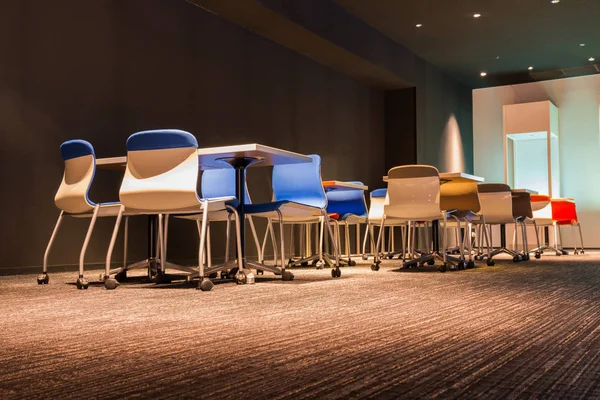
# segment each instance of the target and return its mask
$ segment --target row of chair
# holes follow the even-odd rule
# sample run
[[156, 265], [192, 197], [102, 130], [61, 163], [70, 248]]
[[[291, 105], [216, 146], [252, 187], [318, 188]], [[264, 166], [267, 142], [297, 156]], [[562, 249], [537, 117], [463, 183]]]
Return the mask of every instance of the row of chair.
[[[369, 209], [362, 190], [324, 191], [321, 179], [321, 158], [312, 154], [310, 163], [274, 166], [272, 180], [273, 198], [271, 202], [252, 204], [246, 187], [245, 210], [259, 255], [259, 264], [251, 264], [261, 271], [268, 234], [273, 242], [275, 261], [279, 260], [282, 280], [293, 280], [293, 274], [285, 268], [290, 265], [307, 265], [310, 261], [320, 267], [326, 264], [331, 265], [333, 278], [341, 276], [340, 249], [342, 245], [340, 226], [345, 228], [346, 263], [351, 266], [350, 226], [356, 226], [356, 253], [359, 253], [360, 226], [366, 226], [363, 245], [364, 259], [369, 236], [374, 258], [373, 270], [379, 269], [385, 240], [385, 227], [389, 228], [392, 241], [395, 227], [401, 227], [403, 244], [400, 253], [406, 267], [442, 260], [441, 270], [470, 268], [475, 265], [474, 258], [486, 258], [489, 265], [493, 264], [493, 257], [501, 251], [512, 255], [515, 260], [528, 259], [531, 252], [527, 246], [526, 224], [537, 225], [528, 193], [512, 192], [506, 184], [441, 184], [439, 173], [434, 167], [418, 165], [395, 167], [388, 173], [388, 188], [371, 192]], [[201, 196], [197, 191], [197, 182], [200, 170], [197, 154], [198, 145], [194, 136], [187, 132], [178, 130], [155, 130], [135, 133], [126, 141], [127, 163], [119, 194], [119, 203], [95, 203], [89, 199], [88, 194], [96, 170], [96, 159], [92, 145], [84, 140], [71, 140], [60, 145], [65, 167], [63, 178], [55, 197], [55, 204], [61, 211], [44, 256], [42, 274], [37, 278], [40, 284], [48, 283], [48, 256], [62, 219], [66, 216], [91, 219], [80, 254], [77, 287], [84, 290], [89, 284], [84, 275], [84, 258], [97, 217], [117, 217], [102, 278], [107, 289], [114, 289], [130, 269], [145, 267], [154, 275], [157, 282], [167, 282], [166, 267], [178, 269], [187, 273], [187, 279], [198, 278], [200, 290], [212, 290], [212, 283], [208, 277], [219, 271], [226, 277], [232, 269], [237, 283], [244, 283], [251, 279], [241, 257], [228, 262], [229, 231], [232, 220], [236, 223], [236, 244], [240, 253], [240, 221], [236, 210], [235, 171], [230, 168], [205, 170], [201, 178]], [[197, 269], [167, 263], [168, 223], [170, 216], [196, 221], [200, 240]], [[150, 259], [127, 265], [127, 237], [128, 217], [138, 215], [154, 215], [158, 219], [157, 266]], [[316, 255], [307, 254], [299, 260], [285, 261], [284, 224], [304, 226], [306, 240], [310, 240], [310, 225], [319, 226]], [[227, 222], [226, 263], [213, 267], [211, 263], [210, 243], [210, 220]], [[515, 223], [515, 236], [520, 227], [524, 243], [522, 252], [516, 251], [516, 235], [512, 250], [505, 246], [493, 251], [490, 225]], [[123, 217], [125, 221], [125, 248], [123, 266], [111, 270], [111, 257]], [[550, 220], [555, 228], [568, 224], [579, 226], [573, 202], [562, 203], [548, 200], [548, 204], [559, 205], [568, 218]], [[252, 217], [267, 218], [268, 226], [262, 246], [259, 242]], [[459, 255], [448, 255], [446, 238], [450, 229], [454, 229], [457, 245], [453, 252]], [[434, 232], [439, 220], [443, 247], [439, 250], [430, 229]], [[333, 255], [323, 251], [325, 231], [330, 235]], [[273, 227], [276, 222], [280, 227], [279, 257]], [[425, 250], [418, 248], [417, 231], [424, 236]], [[538, 243], [534, 251], [537, 258], [545, 248]], [[375, 241], [374, 228], [379, 226], [379, 233]], [[484, 241], [487, 253], [481, 249]]]

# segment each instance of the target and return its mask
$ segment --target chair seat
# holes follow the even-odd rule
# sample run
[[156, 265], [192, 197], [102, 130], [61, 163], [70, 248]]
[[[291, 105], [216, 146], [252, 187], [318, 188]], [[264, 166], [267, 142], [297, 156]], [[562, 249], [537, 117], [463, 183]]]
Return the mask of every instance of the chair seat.
[[226, 205], [235, 198], [233, 197], [222, 197], [216, 198], [200, 199], [200, 204], [186, 208], [167, 210], [168, 209], [152, 210], [139, 210], [127, 208], [125, 210], [125, 214], [133, 215], [138, 214], [147, 214], [153, 212], [164, 214], [169, 214], [175, 216], [194, 214], [201, 214], [208, 207], [209, 212], [212, 214], [212, 212], [225, 211], [226, 209]]
[[[106, 203], [99, 203], [98, 217], [116, 217], [118, 213], [121, 206], [120, 202], [110, 202]], [[93, 215], [93, 209], [92, 211], [78, 214], [67, 214], [70, 216], [76, 218], [91, 218]]]
[[347, 213], [349, 214], [344, 214], [339, 220], [344, 221], [350, 224], [363, 224], [367, 222], [367, 220], [366, 216], [361, 216], [354, 214], [353, 214]]
[[283, 217], [284, 221], [291, 222], [310, 222], [323, 216], [321, 208], [309, 206], [307, 205], [286, 200], [272, 202], [252, 204], [244, 206], [246, 214], [257, 215], [273, 219], [278, 219], [279, 217], [277, 211], [280, 211]]

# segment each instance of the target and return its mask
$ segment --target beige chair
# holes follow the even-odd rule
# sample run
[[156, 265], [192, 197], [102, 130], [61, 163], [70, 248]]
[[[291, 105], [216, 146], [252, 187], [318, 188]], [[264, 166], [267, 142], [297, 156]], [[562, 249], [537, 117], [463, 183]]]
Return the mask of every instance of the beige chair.
[[[518, 191], [512, 191], [512, 198], [513, 216], [521, 228], [523, 247], [523, 252], [518, 254], [522, 260], [527, 261], [530, 259], [529, 252], [527, 230], [526, 223], [530, 223], [534, 225], [536, 236], [537, 248], [540, 247], [539, 235], [536, 222], [533, 218], [533, 212], [529, 193]], [[518, 247], [517, 243], [518, 235], [518, 230], [515, 229], [513, 237], [513, 248], [518, 252]], [[535, 258], [539, 259], [541, 255], [539, 251], [535, 253]]]

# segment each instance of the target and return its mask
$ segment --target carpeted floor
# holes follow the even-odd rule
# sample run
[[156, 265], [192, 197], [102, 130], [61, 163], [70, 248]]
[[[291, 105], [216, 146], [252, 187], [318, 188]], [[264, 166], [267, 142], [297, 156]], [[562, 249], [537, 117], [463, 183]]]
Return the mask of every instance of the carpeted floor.
[[[218, 282], [212, 292], [200, 292], [185, 284], [155, 285], [138, 280], [108, 292], [99, 283], [82, 292], [74, 288], [75, 273], [52, 273], [49, 286], [38, 286], [33, 275], [0, 277], [0, 302], [2, 309], [0, 331], [0, 398], [253, 398], [507, 398], [560, 399], [600, 398], [600, 253], [578, 256], [548, 257], [519, 264], [504, 259], [495, 266], [442, 274], [432, 269], [398, 270], [398, 261], [386, 261], [379, 272], [372, 272], [367, 263], [344, 268], [341, 279], [332, 279], [329, 270], [296, 269], [294, 282], [283, 282], [268, 274], [254, 285], [238, 286], [231, 282]], [[98, 277], [94, 270], [87, 277]]]

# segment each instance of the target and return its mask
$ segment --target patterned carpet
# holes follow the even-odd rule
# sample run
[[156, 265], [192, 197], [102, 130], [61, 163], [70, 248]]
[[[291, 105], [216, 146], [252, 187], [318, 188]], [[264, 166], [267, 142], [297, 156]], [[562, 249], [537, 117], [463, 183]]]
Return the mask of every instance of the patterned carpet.
[[[254, 285], [239, 286], [231, 282], [218, 282], [212, 292], [200, 292], [185, 284], [154, 285], [137, 278], [112, 292], [95, 283], [85, 292], [74, 288], [75, 272], [52, 273], [49, 286], [37, 286], [34, 275], [0, 276], [0, 301], [3, 310], [0, 331], [0, 398], [232, 398], [499, 398], [565, 399], [600, 398], [600, 252], [578, 256], [549, 256], [523, 264], [499, 260], [495, 266], [442, 274], [432, 269], [398, 270], [398, 261], [386, 261], [376, 273], [365, 263], [343, 269], [342, 279], [332, 279], [329, 270], [296, 269], [294, 282], [283, 282], [268, 274]], [[94, 270], [87, 277], [98, 277]]]

